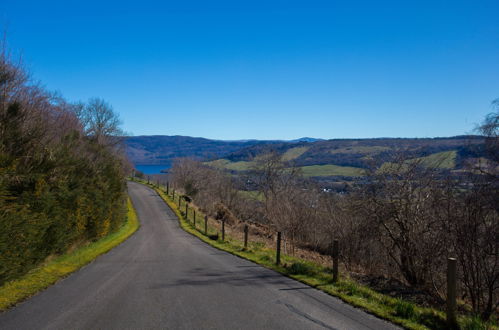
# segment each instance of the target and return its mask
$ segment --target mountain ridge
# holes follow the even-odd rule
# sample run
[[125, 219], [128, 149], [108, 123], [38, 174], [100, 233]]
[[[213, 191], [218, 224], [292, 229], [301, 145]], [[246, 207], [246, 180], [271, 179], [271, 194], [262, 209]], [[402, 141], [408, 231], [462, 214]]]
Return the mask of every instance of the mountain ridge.
[[459, 159], [468, 157], [472, 152], [469, 147], [481, 143], [484, 137], [473, 135], [464, 135], [449, 137], [419, 138], [386, 138], [332, 139], [326, 140], [306, 137], [293, 140], [243, 140], [229, 141], [177, 135], [144, 135], [125, 138], [126, 151], [130, 161], [136, 165], [164, 165], [169, 168], [174, 158], [189, 157], [204, 161], [208, 161], [225, 158], [233, 162], [242, 161], [248, 161], [259, 154], [273, 150], [286, 155], [303, 166], [332, 164], [346, 166], [365, 167], [365, 158], [376, 155], [381, 156], [395, 150], [405, 149], [413, 152], [415, 157], [419, 157], [434, 153], [454, 150], [459, 151]]

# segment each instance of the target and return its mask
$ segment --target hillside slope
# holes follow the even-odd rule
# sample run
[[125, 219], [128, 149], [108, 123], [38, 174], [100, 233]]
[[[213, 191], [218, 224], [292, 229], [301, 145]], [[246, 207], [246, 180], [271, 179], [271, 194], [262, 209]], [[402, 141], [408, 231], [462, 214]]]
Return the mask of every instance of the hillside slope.
[[[283, 159], [308, 171], [310, 176], [317, 171], [321, 173], [361, 173], [360, 169], [365, 169], [373, 158], [380, 162], [390, 162], [398, 151], [403, 150], [407, 157], [412, 158], [428, 157], [434, 154], [446, 152], [453, 154], [452, 165], [445, 168], [460, 168], [468, 159], [481, 157], [480, 146], [483, 141], [480, 136], [460, 136], [444, 138], [385, 138], [363, 139], [333, 139], [329, 140], [307, 139], [301, 139], [297, 142], [291, 141], [260, 141], [256, 140], [234, 141], [225, 141], [183, 136], [139, 136], [126, 138], [126, 144], [128, 157], [135, 165], [163, 165], [167, 168], [176, 157], [190, 157], [205, 161], [216, 161], [209, 164], [234, 171], [248, 170], [254, 157], [266, 152], [273, 151], [283, 154]], [[316, 166], [330, 166], [322, 168]], [[334, 169], [329, 165], [335, 165]]]
[[125, 142], [128, 157], [131, 162], [137, 165], [169, 165], [174, 158], [183, 157], [190, 157], [204, 159], [214, 159], [219, 158], [243, 148], [254, 146], [260, 144], [271, 144], [276, 142], [270, 141], [259, 141], [255, 140], [245, 141], [230, 141], [212, 140], [203, 138], [183, 136], [136, 136], [126, 138]]
[[233, 171], [245, 171], [254, 165], [252, 161], [258, 155], [271, 151], [281, 154], [284, 160], [295, 166], [301, 167], [307, 176], [355, 176], [362, 175], [363, 170], [371, 166], [373, 159], [379, 167], [385, 162], [390, 163], [402, 151], [406, 159], [420, 160], [427, 164], [439, 162], [438, 167], [449, 170], [462, 168], [465, 163], [482, 156], [482, 147], [483, 139], [478, 136], [456, 136], [458, 137], [413, 139], [405, 138], [357, 139], [339, 139], [310, 142], [262, 144], [242, 148], [228, 155], [222, 159], [208, 162], [209, 165]]

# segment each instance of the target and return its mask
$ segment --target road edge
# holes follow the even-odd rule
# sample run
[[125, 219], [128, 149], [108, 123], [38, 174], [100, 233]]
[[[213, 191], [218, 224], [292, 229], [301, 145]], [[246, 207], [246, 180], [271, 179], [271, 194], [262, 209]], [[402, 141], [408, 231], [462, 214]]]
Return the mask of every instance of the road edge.
[[408, 329], [420, 330], [428, 328], [420, 324], [414, 323], [409, 320], [403, 319], [396, 319], [388, 317], [381, 312], [377, 310], [370, 309], [363, 305], [348, 299], [343, 295], [339, 295], [324, 289], [319, 285], [312, 283], [297, 276], [291, 275], [281, 270], [276, 266], [272, 266], [261, 263], [243, 250], [237, 251], [228, 247], [216, 240], [211, 239], [199, 231], [193, 228], [191, 223], [187, 221], [181, 211], [174, 202], [170, 200], [170, 196], [166, 197], [166, 193], [152, 184], [133, 180], [136, 182], [144, 185], [154, 190], [177, 217], [179, 222], [180, 228], [199, 239], [210, 246], [238, 257], [254, 263], [260, 266], [276, 272], [284, 276], [302, 283], [327, 294], [340, 300], [349, 305], [386, 322]]
[[28, 273], [17, 279], [7, 282], [0, 287], [0, 313], [5, 311], [19, 303], [24, 301], [80, 269], [94, 260], [101, 255], [106, 253], [123, 242], [136, 232], [140, 225], [134, 206], [129, 196], [127, 198], [127, 213], [126, 220], [120, 229], [95, 242], [90, 243], [71, 252], [62, 255], [29, 271]]

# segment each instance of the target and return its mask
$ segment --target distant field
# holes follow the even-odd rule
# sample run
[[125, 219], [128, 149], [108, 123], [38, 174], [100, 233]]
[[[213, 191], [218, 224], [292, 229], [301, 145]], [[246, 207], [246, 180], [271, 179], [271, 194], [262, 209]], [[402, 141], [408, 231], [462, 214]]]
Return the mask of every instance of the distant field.
[[422, 161], [423, 165], [430, 167], [434, 167], [444, 169], [453, 169], [456, 165], [456, 161], [457, 151], [453, 150], [454, 151], [449, 151], [432, 154], [428, 156], [419, 158], [415, 158], [414, 161]]
[[264, 196], [258, 191], [248, 191], [240, 190], [239, 193], [242, 197], [259, 201], [263, 201], [264, 200]]
[[224, 169], [238, 171], [247, 171], [251, 169], [254, 163], [255, 162], [247, 161], [232, 162], [226, 159], [221, 159], [212, 161], [205, 163], [209, 166], [211, 166], [220, 169]]
[[241, 171], [246, 171], [251, 170], [254, 165], [254, 162], [248, 161], [240, 161], [238, 162], [233, 162], [227, 165], [226, 168], [230, 170]]
[[[453, 169], [456, 165], [456, 161], [457, 151], [453, 150], [454, 151], [449, 151], [436, 153], [423, 157], [415, 158], [407, 160], [406, 163], [420, 162], [420, 164], [426, 167], [430, 167], [442, 169]], [[386, 162], [380, 167], [378, 171], [382, 171], [381, 172], [397, 168], [397, 167], [394, 163]]]
[[[365, 175], [365, 169], [356, 167], [332, 165], [313, 165], [300, 167], [304, 176], [308, 177], [325, 176], [361, 176]], [[406, 161], [407, 163], [414, 162], [421, 162], [422, 165], [429, 167], [434, 167], [442, 169], [455, 169], [457, 152], [455, 151], [447, 151], [429, 155], [425, 157], [414, 158]], [[247, 171], [252, 169], [255, 163], [252, 161], [244, 161], [232, 162], [226, 159], [214, 160], [205, 164], [216, 168], [237, 171]], [[288, 150], [282, 157], [287, 161], [297, 158], [307, 151], [309, 147], [297, 147]], [[390, 148], [380, 147], [364, 147], [351, 147], [339, 149], [335, 149], [338, 153], [342, 150], [346, 151], [347, 149], [351, 151], [356, 150], [355, 152], [374, 152], [381, 152]], [[379, 167], [381, 171], [387, 170], [395, 165], [388, 162]]]
[[334, 149], [330, 149], [329, 153], [334, 154], [375, 154], [391, 150], [391, 148], [390, 147], [380, 146], [353, 146], [349, 147], [346, 147]]
[[227, 165], [231, 163], [229, 160], [225, 159], [216, 159], [218, 160], [208, 161], [210, 162], [205, 162], [206, 165], [216, 168], [221, 169], [225, 169]]
[[285, 161], [289, 161], [295, 159], [299, 157], [306, 152], [309, 148], [310, 147], [296, 147], [288, 150], [283, 154], [282, 159]]
[[310, 166], [305, 166], [301, 167], [303, 174], [308, 177], [319, 176], [361, 176], [365, 175], [365, 171], [360, 168], [344, 166], [330, 165], [314, 165]]
[[[308, 177], [321, 176], [363, 176], [365, 173], [363, 169], [355, 167], [332, 165], [312, 165], [310, 166], [306, 166], [300, 167], [304, 176]], [[246, 161], [232, 162], [226, 159], [220, 159], [204, 163], [215, 168], [237, 171], [247, 171], [252, 169], [255, 163], [251, 161]], [[294, 150], [291, 154], [297, 155], [306, 151], [302, 150]], [[242, 193], [248, 193], [247, 191]]]

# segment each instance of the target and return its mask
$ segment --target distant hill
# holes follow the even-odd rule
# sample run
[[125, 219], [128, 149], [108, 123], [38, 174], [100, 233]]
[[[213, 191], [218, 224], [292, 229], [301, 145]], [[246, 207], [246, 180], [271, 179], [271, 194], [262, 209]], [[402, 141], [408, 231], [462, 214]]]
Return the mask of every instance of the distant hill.
[[320, 139], [308, 137], [302, 137], [302, 138], [291, 140], [287, 142], [312, 142], [323, 141], [323, 139]]
[[130, 161], [137, 165], [170, 165], [173, 159], [179, 157], [191, 157], [204, 160], [209, 159], [216, 159], [241, 149], [261, 144], [267, 145], [278, 142], [253, 140], [243, 141], [230, 141], [212, 140], [203, 138], [183, 136], [161, 136], [141, 136], [127, 137], [125, 141], [127, 154]]
[[470, 159], [482, 157], [479, 149], [483, 139], [478, 136], [460, 136], [444, 138], [384, 138], [362, 139], [339, 139], [323, 140], [311, 138], [303, 138], [291, 141], [263, 141], [255, 140], [233, 141], [212, 140], [203, 138], [180, 136], [138, 136], [126, 138], [127, 153], [130, 160], [137, 165], [163, 165], [167, 168], [175, 157], [192, 157], [204, 161], [213, 166], [233, 171], [243, 171], [251, 168], [252, 159], [258, 155], [272, 150], [282, 154], [284, 160], [302, 168], [307, 176], [342, 175], [350, 174], [354, 176], [362, 173], [372, 158], [383, 161], [391, 162], [394, 152], [401, 149], [412, 158], [422, 158], [426, 157], [430, 160], [438, 159], [443, 155], [448, 158], [443, 160], [446, 169], [457, 169]]
[[457, 136], [446, 138], [386, 138], [364, 139], [343, 139], [321, 140], [313, 142], [280, 143], [255, 145], [242, 148], [220, 159], [207, 163], [212, 166], [233, 171], [243, 171], [252, 168], [252, 159], [256, 156], [265, 152], [274, 151], [282, 154], [284, 160], [303, 169], [303, 173], [307, 176], [361, 176], [374, 158], [378, 163], [391, 162], [398, 151], [403, 151], [407, 158], [416, 160], [421, 159], [423, 164], [436, 165], [441, 168], [450, 170], [462, 168], [465, 163], [483, 156], [481, 152], [481, 146], [484, 138], [477, 136]]

